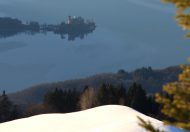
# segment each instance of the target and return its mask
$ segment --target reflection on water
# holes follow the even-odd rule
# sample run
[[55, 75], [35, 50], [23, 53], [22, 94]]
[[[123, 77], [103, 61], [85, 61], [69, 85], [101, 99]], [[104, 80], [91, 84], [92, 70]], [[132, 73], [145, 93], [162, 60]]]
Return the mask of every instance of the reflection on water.
[[[136, 40], [132, 38], [128, 38], [127, 42], [123, 40], [118, 34], [102, 28], [97, 28], [93, 34], [82, 40], [78, 39], [71, 41], [63, 40], [58, 36], [54, 35], [52, 32], [48, 32], [46, 35], [40, 34], [36, 34], [32, 36], [27, 35], [23, 34], [16, 36], [0, 40], [0, 44], [4, 45], [8, 44], [10, 49], [11, 45], [14, 47], [14, 42], [21, 43], [21, 45], [25, 44], [25, 46], [14, 48], [0, 53], [0, 91], [4, 89], [8, 92], [15, 91], [34, 85], [42, 83], [61, 81], [65, 80], [78, 78], [87, 76], [99, 73], [108, 72], [113, 72], [119, 69], [123, 69], [130, 70], [141, 67], [146, 66], [150, 66], [158, 68], [179, 64], [181, 62], [185, 62], [189, 52], [190, 46], [186, 45], [178, 45], [178, 43], [173, 43], [173, 48], [162, 43], [157, 42], [153, 43], [148, 43]], [[179, 55], [180, 53], [180, 57], [173, 57]], [[12, 42], [9, 44], [5, 42]], [[7, 49], [5, 48], [2, 46], [3, 49]]]
[[91, 20], [92, 21], [88, 20], [85, 21], [84, 18], [80, 17], [73, 17], [69, 16], [68, 18], [68, 22], [61, 22], [61, 24], [55, 25], [45, 24], [41, 25], [37, 22], [28, 22], [25, 24], [22, 23], [22, 21], [8, 17], [1, 17], [0, 20], [0, 38], [5, 38], [13, 36], [21, 33], [25, 33], [30, 35], [34, 35], [38, 33], [48, 34], [46, 33], [48, 32], [52, 32], [61, 36], [62, 39], [65, 39], [65, 35], [69, 36], [68, 37], [68, 40], [71, 41], [75, 40], [75, 38], [85, 39], [84, 38], [86, 35], [87, 37], [87, 34], [91, 33], [95, 30], [96, 26], [95, 22]]
[[[190, 49], [189, 40], [182, 39], [184, 34], [176, 25], [171, 12], [174, 12], [174, 9], [167, 5], [163, 5], [159, 0], [98, 0], [94, 1], [88, 0], [41, 0], [0, 0], [0, 10], [4, 15], [18, 18], [24, 21], [34, 20], [44, 25], [45, 22], [55, 25], [62, 25], [59, 22], [63, 21], [69, 15], [82, 16], [86, 18], [94, 18], [98, 26], [93, 32], [93, 34], [89, 35], [85, 39], [81, 40], [85, 35], [74, 35], [78, 37], [72, 37], [72, 35], [49, 31], [33, 32], [16, 33], [16, 36], [12, 36], [13, 33], [9, 32], [11, 37], [8, 37], [0, 39], [0, 69], [0, 92], [4, 89], [8, 92], [15, 91], [37, 84], [42, 83], [58, 81], [83, 77], [104, 72], [114, 72], [120, 69], [132, 70], [141, 67], [151, 66], [154, 68], [163, 68], [168, 66], [186, 63], [188, 58]], [[68, 41], [67, 37], [71, 39], [75, 38], [75, 41]], [[61, 39], [61, 37], [67, 39]]]

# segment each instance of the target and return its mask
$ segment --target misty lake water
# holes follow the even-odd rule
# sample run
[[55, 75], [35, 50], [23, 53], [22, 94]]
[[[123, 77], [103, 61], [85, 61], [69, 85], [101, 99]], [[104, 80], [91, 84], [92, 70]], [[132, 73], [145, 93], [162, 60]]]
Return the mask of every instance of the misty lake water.
[[182, 36], [186, 33], [181, 31], [181, 28], [177, 27], [174, 18], [174, 14], [175, 10], [169, 5], [164, 5], [157, 0], [122, 0], [118, 1], [114, 0], [98, 0], [94, 1], [86, 0], [55, 0], [51, 1], [47, 0], [43, 0], [39, 1], [35, 0], [1, 0], [0, 5], [0, 15], [12, 17], [27, 21], [33, 20], [42, 23], [51, 23], [56, 24], [63, 20], [66, 20], [68, 15], [82, 16], [86, 19], [94, 19], [97, 25], [96, 29], [92, 34], [88, 34], [83, 40], [77, 39], [74, 41], [67, 41], [67, 39], [61, 39], [59, 36], [52, 33], [31, 35], [21, 34], [8, 38], [0, 39], [0, 92], [4, 89], [9, 92], [17, 91], [36, 84], [52, 82], [78, 78], [104, 72], [115, 72], [120, 69], [131, 70], [142, 67], [151, 66], [154, 68], [162, 68], [175, 65], [187, 63], [190, 47], [189, 41]]

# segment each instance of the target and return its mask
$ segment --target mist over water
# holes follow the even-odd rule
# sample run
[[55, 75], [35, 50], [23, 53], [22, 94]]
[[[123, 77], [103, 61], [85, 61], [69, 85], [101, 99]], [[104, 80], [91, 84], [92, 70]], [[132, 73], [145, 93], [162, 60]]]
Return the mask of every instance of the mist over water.
[[97, 25], [97, 29], [82, 40], [78, 39], [74, 41], [69, 41], [61, 39], [60, 36], [56, 36], [51, 33], [44, 34], [29, 35], [21, 34], [10, 38], [0, 39], [0, 91], [4, 89], [8, 92], [17, 91], [28, 87], [37, 84], [49, 82], [60, 81], [88, 76], [98, 73], [107, 72], [114, 72], [122, 68], [130, 71], [131, 70], [145, 66], [151, 66], [154, 68], [159, 68], [186, 63], [189, 55], [190, 45], [188, 45], [189, 41], [183, 37], [184, 33], [176, 24], [174, 20], [174, 9], [169, 5], [164, 5], [158, 0], [98, 0], [94, 1], [88, 0], [52, 0], [54, 1], [46, 0], [0, 0], [0, 16], [7, 16], [17, 18], [26, 22], [31, 20], [40, 22], [41, 24], [46, 23], [58, 24], [61, 21], [66, 20], [68, 15], [77, 16], [81, 16], [87, 19], [93, 19]]

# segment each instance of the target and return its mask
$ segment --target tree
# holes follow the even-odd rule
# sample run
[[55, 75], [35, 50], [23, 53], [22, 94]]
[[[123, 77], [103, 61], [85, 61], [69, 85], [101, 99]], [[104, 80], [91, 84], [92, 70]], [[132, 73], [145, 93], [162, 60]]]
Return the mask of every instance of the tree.
[[83, 110], [88, 109], [93, 107], [95, 100], [95, 90], [92, 88], [86, 87], [83, 92], [81, 96], [80, 95], [79, 105], [81, 110]]
[[46, 94], [45, 94], [43, 102], [43, 104], [51, 109], [55, 109], [53, 110], [57, 112], [63, 111], [62, 110], [64, 106], [63, 101], [62, 103], [63, 91], [56, 88], [54, 92], [50, 92]]
[[[179, 76], [179, 80], [176, 82], [166, 84], [163, 88], [163, 90], [165, 93], [165, 95], [161, 94], [157, 94], [156, 97], [156, 101], [161, 104], [163, 105], [162, 112], [169, 117], [173, 119], [171, 120], [164, 121], [168, 124], [172, 124], [178, 127], [183, 128], [187, 130], [190, 130], [190, 65], [184, 65], [186, 66], [182, 66], [183, 72]], [[190, 1], [188, 0], [163, 0], [164, 2], [168, 2], [173, 3], [177, 7], [176, 16], [177, 21], [180, 26], [185, 30], [190, 30], [190, 10], [189, 12], [190, 5]], [[142, 120], [141, 121], [141, 126], [144, 126], [146, 129], [149, 124], [148, 124]], [[153, 131], [157, 129], [155, 129], [148, 129], [146, 130]], [[190, 33], [188, 33], [186, 37], [190, 37]]]
[[0, 120], [1, 122], [5, 122], [5, 121], [9, 120], [11, 111], [11, 105], [12, 105], [10, 101], [5, 93], [5, 92], [4, 90], [2, 96], [0, 96]]
[[146, 122], [145, 120], [140, 117], [136, 117], [138, 118], [140, 122], [139, 125], [144, 128], [149, 132], [164, 132], [164, 131], [154, 127], [150, 121]]
[[18, 118], [19, 114], [18, 110], [16, 105], [13, 105], [11, 101], [9, 99], [4, 90], [3, 93], [0, 97], [0, 123], [3, 122], [9, 121], [14, 119]]
[[44, 99], [43, 103], [46, 107], [50, 107], [49, 108], [54, 110], [56, 112], [66, 113], [69, 112], [73, 112], [77, 110], [77, 105], [79, 97], [79, 92], [78, 92], [75, 90], [68, 90], [62, 91], [61, 89], [57, 89], [56, 87], [55, 91], [47, 93], [44, 97]]
[[190, 130], [190, 70], [189, 66], [183, 66], [183, 73], [179, 75], [179, 80], [180, 81], [167, 84], [163, 87], [164, 92], [167, 93], [167, 96], [166, 96], [159, 94], [156, 95], [156, 101], [164, 106], [162, 108], [162, 113], [173, 119], [171, 122], [170, 120], [164, 121], [168, 124], [171, 124], [181, 128], [186, 128], [184, 129]]
[[126, 100], [126, 90], [124, 86], [123, 85], [122, 83], [119, 87], [118, 85], [117, 93], [118, 103], [120, 105], [125, 105], [126, 102], [125, 98]]
[[144, 114], [150, 115], [148, 116], [154, 117], [158, 119], [163, 119], [164, 117], [162, 113], [160, 111], [161, 107], [160, 109], [160, 104], [158, 104], [155, 100], [155, 95], [149, 95], [148, 97], [147, 95], [147, 99], [146, 106], [147, 106], [146, 113]]
[[130, 87], [128, 91], [127, 90], [126, 99], [126, 105], [139, 111], [143, 113], [146, 113], [147, 109], [147, 99], [145, 90], [142, 87], [142, 86], [135, 83], [134, 82], [132, 86], [130, 86]]
[[115, 87], [115, 86], [108, 84], [102, 84], [102, 85], [98, 90], [96, 96], [95, 105], [98, 106], [105, 105], [114, 104], [118, 104], [122, 105], [125, 104], [125, 99], [126, 93], [125, 89], [122, 85], [120, 86]]
[[[182, 67], [183, 71], [179, 76], [179, 80], [176, 82], [169, 83], [164, 86], [163, 89], [164, 93], [162, 94], [156, 94], [156, 101], [162, 105], [162, 109], [161, 112], [168, 117], [169, 117], [169, 120], [167, 120], [163, 121], [167, 124], [170, 124], [178, 127], [183, 128], [187, 130], [190, 130], [190, 69], [189, 64], [188, 66], [184, 66]], [[141, 121], [140, 125], [146, 128], [146, 129], [151, 127], [147, 127], [151, 125], [150, 123], [145, 123], [142, 118], [140, 121]], [[151, 131], [152, 128], [148, 130]]]
[[[162, 0], [162, 1], [167, 3], [171, 3], [175, 5], [177, 9], [176, 12], [176, 19], [179, 25], [182, 26], [183, 29], [186, 30], [190, 30], [190, 10], [189, 12], [190, 5], [190, 1], [188, 0]], [[190, 37], [190, 33], [189, 34], [188, 32], [187, 37]]]
[[[162, 112], [166, 115], [172, 118], [174, 118], [174, 121], [173, 122], [167, 121], [167, 123], [170, 123], [175, 125], [179, 127], [186, 128], [184, 129], [190, 130], [190, 65], [185, 65], [187, 66], [182, 66], [183, 71], [182, 74], [179, 75], [179, 81], [177, 82], [170, 83], [164, 86], [163, 89], [168, 95], [169, 93], [169, 97], [165, 97], [161, 95], [160, 96], [158, 93], [156, 101], [164, 105], [163, 106]], [[190, 10], [189, 12], [190, 6], [190, 1], [188, 0], [163, 0], [166, 2], [174, 3], [177, 9], [176, 14], [176, 18], [179, 25], [185, 30], [190, 30]], [[187, 37], [190, 37], [190, 33], [189, 34], [188, 32]]]

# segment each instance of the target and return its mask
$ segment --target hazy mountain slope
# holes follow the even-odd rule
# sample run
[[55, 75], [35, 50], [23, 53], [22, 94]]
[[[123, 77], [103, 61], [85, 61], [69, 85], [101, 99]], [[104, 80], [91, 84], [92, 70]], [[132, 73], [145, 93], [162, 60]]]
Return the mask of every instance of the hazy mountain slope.
[[1, 124], [0, 125], [0, 131], [5, 132], [127, 132], [125, 131], [132, 132], [145, 132], [145, 130], [138, 125], [138, 121], [137, 116], [139, 116], [145, 120], [149, 120], [155, 127], [166, 130], [168, 132], [181, 131], [180, 129], [174, 128], [171, 130], [170, 128], [163, 126], [163, 123], [157, 120], [150, 117], [144, 115], [130, 108], [123, 106], [110, 105], [106, 106], [103, 106], [83, 111], [74, 113], [64, 114], [53, 114], [41, 115], [28, 118], [24, 119], [17, 120]]
[[72, 89], [81, 90], [87, 85], [96, 88], [100, 87], [103, 83], [107, 83], [115, 85], [118, 85], [123, 84], [127, 88], [134, 82], [136, 82], [142, 84], [143, 88], [145, 88], [148, 93], [154, 93], [160, 91], [161, 91], [163, 84], [177, 80], [178, 75], [181, 71], [179, 67], [171, 67], [161, 70], [153, 70], [150, 68], [143, 68], [136, 70], [132, 72], [126, 72], [122, 70], [121, 69], [118, 73], [114, 73], [100, 74], [81, 79], [71, 80], [66, 81], [62, 82], [58, 82], [46, 84], [43, 84], [31, 87], [22, 91], [10, 94], [9, 97], [16, 103], [22, 104], [33, 103], [38, 103], [42, 101], [44, 94], [56, 88], [63, 89], [63, 90], [68, 89]]

